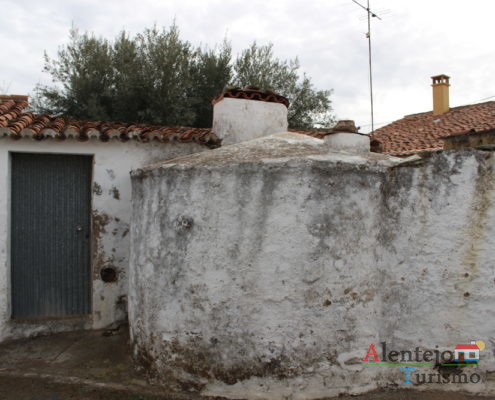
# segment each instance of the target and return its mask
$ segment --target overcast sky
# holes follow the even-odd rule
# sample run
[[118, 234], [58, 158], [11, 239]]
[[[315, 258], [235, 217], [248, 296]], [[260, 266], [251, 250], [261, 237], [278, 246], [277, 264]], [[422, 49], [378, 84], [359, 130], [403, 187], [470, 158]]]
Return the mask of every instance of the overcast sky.
[[[317, 89], [333, 89], [333, 105], [337, 119], [354, 119], [364, 133], [370, 130], [370, 119], [366, 12], [349, 0], [118, 0], [32, 0], [14, 1], [0, 0], [0, 42], [2, 46], [0, 69], [0, 90], [13, 94], [29, 94], [38, 82], [49, 82], [49, 77], [42, 72], [44, 51], [55, 57], [58, 46], [67, 42], [69, 29], [72, 23], [82, 31], [86, 30], [110, 39], [123, 28], [135, 34], [152, 25], [169, 26], [175, 18], [183, 37], [194, 44], [212, 44], [220, 42], [225, 36], [231, 41], [235, 54], [255, 39], [260, 43], [273, 42], [276, 55], [281, 58], [299, 57], [302, 68], [311, 78]], [[495, 99], [495, 0], [490, 0], [371, 0], [371, 7], [383, 20], [372, 19], [373, 73], [375, 101], [375, 127], [413, 113], [432, 110], [430, 76], [443, 73], [451, 76], [451, 107]]]

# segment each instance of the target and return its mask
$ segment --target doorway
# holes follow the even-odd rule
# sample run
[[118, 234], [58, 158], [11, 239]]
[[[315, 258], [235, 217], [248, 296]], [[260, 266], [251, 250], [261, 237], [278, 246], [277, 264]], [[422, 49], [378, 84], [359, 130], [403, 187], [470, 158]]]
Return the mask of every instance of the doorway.
[[24, 153], [11, 153], [11, 280], [12, 318], [25, 318], [54, 317], [89, 314], [91, 311], [90, 258], [90, 225], [92, 164], [92, 156]]

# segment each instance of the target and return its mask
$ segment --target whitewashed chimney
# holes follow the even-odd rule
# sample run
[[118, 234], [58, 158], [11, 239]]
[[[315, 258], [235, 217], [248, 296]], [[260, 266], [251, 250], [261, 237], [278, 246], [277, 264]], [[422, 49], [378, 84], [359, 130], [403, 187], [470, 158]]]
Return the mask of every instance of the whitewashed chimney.
[[287, 131], [288, 127], [287, 110], [289, 103], [288, 99], [271, 92], [263, 92], [255, 88], [249, 88], [243, 89], [233, 89], [225, 91], [216, 97], [212, 102], [214, 106], [213, 115], [213, 125], [212, 129], [216, 136], [222, 139], [222, 145], [227, 145], [242, 142], [261, 137], [273, 134]]
[[350, 153], [365, 153], [370, 152], [370, 139], [369, 135], [359, 133], [353, 120], [342, 120], [337, 122], [337, 123], [325, 137], [324, 135], [324, 140], [330, 151], [342, 151]]

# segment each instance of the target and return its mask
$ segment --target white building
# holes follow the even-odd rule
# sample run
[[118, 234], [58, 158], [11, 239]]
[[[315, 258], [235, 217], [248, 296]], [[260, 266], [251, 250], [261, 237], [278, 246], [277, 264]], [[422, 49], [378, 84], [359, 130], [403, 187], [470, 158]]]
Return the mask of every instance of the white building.
[[0, 341], [30, 335], [64, 330], [102, 328], [127, 319], [127, 273], [130, 242], [129, 232], [131, 189], [129, 172], [133, 169], [162, 160], [206, 150], [219, 142], [209, 129], [173, 128], [128, 124], [82, 121], [23, 112], [27, 105], [27, 96], [0, 96]]
[[[230, 145], [141, 168], [132, 172], [133, 202], [129, 280], [129, 320], [134, 354], [158, 381], [192, 389], [203, 395], [255, 399], [318, 399], [341, 395], [395, 389], [462, 391], [486, 395], [495, 394], [495, 362], [492, 352], [484, 352], [482, 362], [463, 371], [467, 384], [459, 384], [451, 374], [449, 384], [410, 385], [398, 365], [368, 366], [361, 362], [371, 343], [389, 342], [396, 349], [422, 348], [434, 354], [437, 345], [449, 350], [463, 337], [478, 337], [495, 344], [493, 327], [495, 298], [493, 261], [495, 254], [495, 159], [493, 152], [470, 149], [443, 151], [403, 158], [369, 152], [369, 137], [356, 133], [353, 124], [339, 124], [323, 140], [282, 130], [283, 109], [280, 105], [233, 98], [216, 103], [214, 114], [225, 128], [221, 136]], [[440, 373], [433, 363], [419, 366], [415, 373], [433, 374], [435, 381], [450, 373], [447, 367]]]

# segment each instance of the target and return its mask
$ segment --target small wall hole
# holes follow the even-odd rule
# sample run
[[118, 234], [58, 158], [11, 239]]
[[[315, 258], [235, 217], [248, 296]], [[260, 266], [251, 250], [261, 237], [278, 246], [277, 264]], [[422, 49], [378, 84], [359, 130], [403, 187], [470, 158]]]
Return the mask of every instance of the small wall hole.
[[104, 268], [100, 271], [100, 275], [103, 282], [109, 283], [117, 281], [117, 272], [115, 268], [111, 267], [106, 267], [108, 268]]

